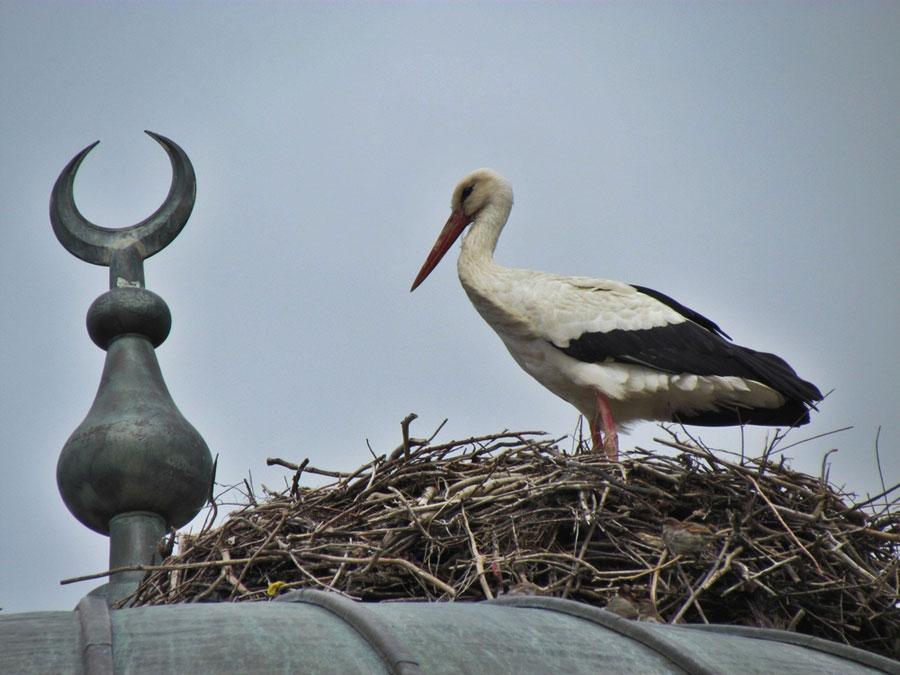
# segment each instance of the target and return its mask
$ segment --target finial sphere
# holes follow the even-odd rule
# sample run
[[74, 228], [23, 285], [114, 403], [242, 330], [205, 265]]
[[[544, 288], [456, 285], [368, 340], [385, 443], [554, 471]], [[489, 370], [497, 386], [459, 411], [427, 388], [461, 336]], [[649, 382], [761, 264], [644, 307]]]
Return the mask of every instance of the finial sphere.
[[154, 347], [158, 347], [167, 337], [171, 328], [171, 314], [165, 301], [157, 294], [142, 288], [115, 288], [98, 297], [89, 308], [87, 316], [87, 329], [92, 341], [105, 351], [114, 337], [125, 334], [137, 334], [146, 336]]

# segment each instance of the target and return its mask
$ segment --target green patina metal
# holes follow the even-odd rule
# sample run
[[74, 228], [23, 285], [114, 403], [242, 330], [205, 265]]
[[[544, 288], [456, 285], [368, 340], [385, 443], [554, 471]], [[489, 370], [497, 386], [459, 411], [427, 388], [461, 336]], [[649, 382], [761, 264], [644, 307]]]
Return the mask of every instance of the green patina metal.
[[109, 610], [103, 601], [84, 599], [75, 612], [53, 612], [0, 616], [0, 673], [217, 673], [416, 674], [420, 673], [567, 674], [630, 673], [643, 675], [684, 673], [729, 675], [743, 673], [792, 675], [900, 673], [899, 662], [848, 647], [817, 639], [779, 631], [717, 627], [720, 632], [659, 624], [641, 624], [575, 602], [522, 597], [512, 603], [357, 603], [324, 590], [293, 592], [275, 602], [189, 604]]
[[[64, 502], [77, 519], [93, 530], [110, 536], [110, 568], [153, 562], [157, 542], [168, 528], [184, 526], [199, 512], [208, 497], [213, 478], [212, 457], [202, 437], [180, 413], [166, 387], [154, 350], [168, 337], [172, 317], [164, 300], [144, 287], [143, 260], [164, 248], [180, 233], [192, 211], [197, 183], [191, 163], [183, 150], [168, 138], [148, 132], [166, 150], [172, 164], [173, 178], [168, 197], [155, 213], [141, 223], [121, 229], [100, 228], [82, 216], [75, 205], [73, 190], [76, 171], [95, 143], [78, 154], [65, 168], [54, 186], [49, 210], [55, 234], [66, 249], [84, 261], [110, 267], [110, 290], [97, 298], [88, 311], [87, 326], [91, 339], [107, 353], [99, 388], [90, 412], [64, 445], [57, 467], [57, 482]], [[102, 593], [111, 602], [131, 593], [141, 573], [123, 572], [114, 575]]]

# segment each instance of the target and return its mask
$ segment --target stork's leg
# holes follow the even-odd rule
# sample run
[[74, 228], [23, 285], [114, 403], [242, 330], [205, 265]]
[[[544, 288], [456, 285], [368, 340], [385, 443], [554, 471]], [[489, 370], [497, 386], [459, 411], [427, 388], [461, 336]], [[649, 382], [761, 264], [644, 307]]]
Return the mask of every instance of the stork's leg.
[[590, 418], [589, 423], [592, 442], [593, 449], [598, 449], [602, 447], [602, 439], [598, 423], [599, 415], [595, 415]]
[[[599, 391], [596, 391], [596, 412], [590, 424], [592, 439], [595, 449], [602, 448], [610, 460], [618, 461], [618, 435], [615, 421], [613, 417], [609, 401], [607, 397]], [[601, 427], [603, 432], [603, 436], [601, 440]]]

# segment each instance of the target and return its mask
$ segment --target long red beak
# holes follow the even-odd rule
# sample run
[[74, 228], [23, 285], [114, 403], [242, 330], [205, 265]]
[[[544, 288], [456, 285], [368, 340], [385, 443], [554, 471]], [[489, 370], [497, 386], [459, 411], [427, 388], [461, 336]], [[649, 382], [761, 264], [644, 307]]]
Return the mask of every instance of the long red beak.
[[434, 269], [452, 245], [471, 221], [471, 216], [467, 216], [461, 209], [452, 212], [413, 283], [409, 292], [414, 291]]

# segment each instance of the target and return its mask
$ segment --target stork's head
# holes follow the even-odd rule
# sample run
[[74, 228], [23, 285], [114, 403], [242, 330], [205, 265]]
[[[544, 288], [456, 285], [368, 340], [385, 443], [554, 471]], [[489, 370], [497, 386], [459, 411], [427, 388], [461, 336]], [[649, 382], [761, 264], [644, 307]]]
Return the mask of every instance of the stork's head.
[[471, 173], [460, 182], [454, 190], [451, 202], [451, 214], [411, 287], [411, 292], [429, 275], [466, 227], [474, 221], [480, 212], [493, 203], [503, 201], [508, 213], [508, 208], [512, 203], [512, 187], [504, 177], [491, 169], [483, 168]]
[[511, 184], [502, 176], [489, 168], [481, 168], [469, 174], [454, 189], [451, 205], [452, 212], [462, 212], [469, 217], [468, 225], [481, 209], [494, 199], [503, 197], [511, 201], [512, 197]]

